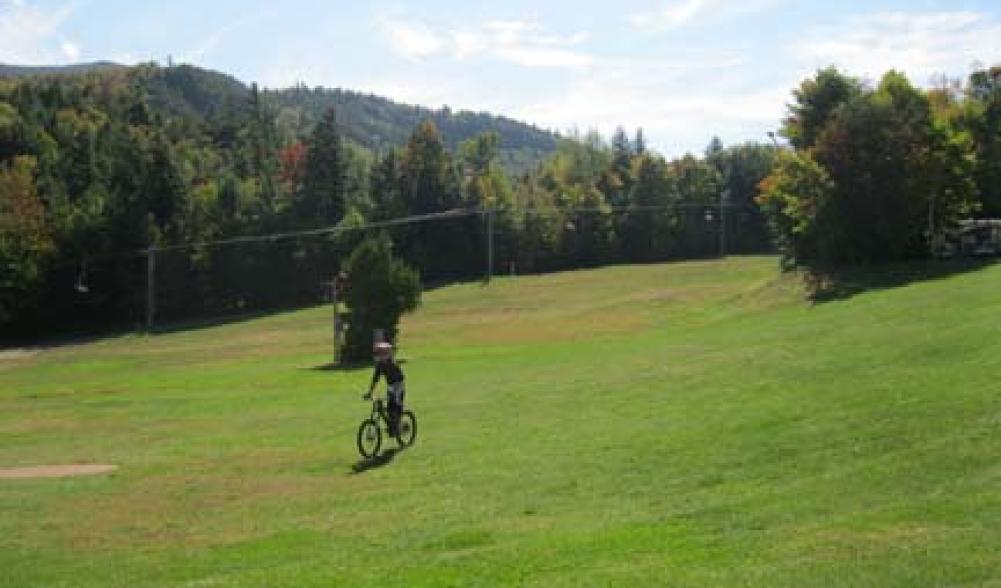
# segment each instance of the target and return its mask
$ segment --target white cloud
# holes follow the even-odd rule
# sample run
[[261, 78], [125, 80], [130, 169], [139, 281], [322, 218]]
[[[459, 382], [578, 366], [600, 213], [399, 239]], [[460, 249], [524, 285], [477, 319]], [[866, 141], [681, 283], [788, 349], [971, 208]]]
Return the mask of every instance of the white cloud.
[[396, 53], [412, 61], [417, 61], [434, 55], [442, 51], [446, 45], [446, 39], [419, 23], [412, 24], [403, 22], [399, 20], [386, 20], [380, 23], [381, 31]]
[[80, 57], [80, 47], [76, 44], [67, 40], [63, 40], [61, 44], [61, 50], [66, 59], [71, 62], [76, 62]]
[[[731, 143], [755, 136], [765, 141], [766, 133], [779, 123], [793, 80], [784, 80], [759, 87], [743, 53], [720, 52], [675, 54], [669, 59], [620, 59], [595, 56], [583, 50], [590, 37], [586, 32], [557, 35], [532, 20], [487, 21], [474, 26], [438, 32], [423, 28], [441, 42], [424, 58], [436, 57], [446, 69], [421, 68], [420, 74], [389, 75], [354, 81], [353, 86], [408, 102], [432, 106], [449, 104], [454, 107], [499, 112], [543, 127], [562, 130], [595, 128], [607, 136], [619, 125], [644, 128], [651, 146], [670, 156], [701, 150], [715, 133]], [[475, 67], [486, 61], [497, 61], [537, 70], [525, 72], [523, 79], [501, 86], [481, 83], [476, 77], [456, 76], [451, 66]], [[559, 76], [549, 74], [543, 68], [560, 68]]]
[[239, 30], [265, 21], [273, 15], [272, 10], [266, 7], [254, 12], [243, 16], [212, 31], [195, 46], [179, 57], [179, 61], [186, 63], [193, 63], [199, 61], [206, 55], [212, 52], [232, 33]]
[[693, 20], [707, 5], [707, 0], [682, 0], [677, 2], [673, 2], [657, 12], [637, 14], [630, 17], [631, 22], [637, 26], [654, 28], [671, 29], [681, 27]]
[[61, 32], [61, 27], [75, 10], [75, 3], [66, 3], [50, 9], [35, 8], [21, 0], [0, 0], [0, 62], [19, 64], [60, 64], [80, 59], [80, 48], [78, 44], [66, 38]]
[[493, 21], [485, 24], [480, 31], [468, 34], [484, 39], [480, 48], [480, 53], [492, 58], [526, 67], [539, 68], [576, 68], [585, 67], [593, 63], [593, 59], [590, 55], [570, 48], [585, 42], [589, 36], [586, 32], [580, 32], [566, 37], [543, 34], [540, 24], [530, 21]]
[[487, 49], [487, 42], [482, 36], [472, 32], [460, 31], [454, 31], [451, 36], [451, 42], [453, 49], [453, 55], [459, 59], [465, 59], [481, 53]]
[[774, 128], [781, 116], [791, 85], [777, 84], [760, 88], [744, 82], [738, 74], [745, 64], [742, 58], [707, 57], [700, 60], [658, 61], [641, 62], [604, 60], [596, 63], [586, 75], [581, 75], [562, 91], [548, 95], [511, 112], [517, 117], [549, 127], [563, 129], [595, 129], [608, 136], [618, 125], [643, 128], [653, 147], [672, 157], [703, 148], [714, 134], [730, 142], [756, 137], [763, 139], [767, 130]]
[[594, 61], [589, 55], [564, 49], [555, 48], [524, 46], [499, 47], [496, 52], [496, 56], [502, 60], [526, 67], [541, 68], [579, 68], [591, 65]]
[[589, 66], [593, 61], [592, 56], [572, 48], [587, 41], [589, 36], [585, 31], [566, 36], [545, 34], [541, 26], [534, 21], [504, 20], [489, 21], [473, 28], [457, 29], [445, 32], [436, 31], [419, 22], [405, 22], [400, 19], [382, 19], [379, 24], [379, 28], [396, 53], [409, 60], [416, 61], [439, 55], [450, 57], [457, 60], [467, 60], [477, 58], [491, 59], [531, 68], [577, 68]]
[[809, 38], [794, 44], [789, 50], [809, 67], [816, 68], [833, 64], [851, 74], [877, 78], [890, 69], [903, 70], [915, 83], [926, 84], [936, 74], [964, 75], [974, 62], [996, 60], [1001, 53], [1001, 21], [987, 14], [967, 11], [917, 13], [887, 12], [852, 17], [846, 21], [813, 31]]
[[657, 11], [632, 14], [627, 19], [637, 28], [656, 31], [669, 31], [714, 21], [762, 11], [781, 0], [672, 0]]
[[485, 84], [473, 77], [456, 76], [448, 70], [440, 72], [427, 69], [401, 74], [376, 74], [350, 82], [354, 89], [391, 97], [395, 100], [432, 107], [448, 104], [453, 108], [500, 113], [546, 128], [562, 130], [594, 128], [607, 136], [620, 124], [628, 128], [643, 127], [651, 147], [669, 156], [701, 151], [714, 134], [722, 137], [727, 144], [756, 137], [765, 142], [767, 131], [776, 128], [793, 83], [776, 83], [759, 90], [747, 82], [746, 58], [721, 55], [690, 55], [674, 60], [653, 60], [595, 59], [587, 68], [569, 70], [554, 83], [534, 83], [550, 76], [545, 71], [525, 73], [534, 81], [524, 84]]

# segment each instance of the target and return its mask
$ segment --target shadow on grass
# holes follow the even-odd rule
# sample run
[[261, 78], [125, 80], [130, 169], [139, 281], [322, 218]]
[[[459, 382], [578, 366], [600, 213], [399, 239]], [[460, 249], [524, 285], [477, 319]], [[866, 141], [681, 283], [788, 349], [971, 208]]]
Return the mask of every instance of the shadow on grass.
[[[308, 368], [301, 368], [314, 371], [337, 372], [353, 372], [361, 370], [373, 370], [373, 361], [363, 361], [361, 362], [339, 363], [330, 362]], [[401, 365], [408, 363], [406, 358], [399, 358], [395, 362]]]
[[391, 463], [398, 453], [402, 452], [403, 448], [391, 448], [382, 452], [381, 454], [374, 457], [360, 460], [351, 466], [351, 474], [357, 475], [375, 469], [383, 467]]
[[333, 363], [328, 363], [302, 369], [314, 371], [333, 372], [344, 372], [348, 373], [363, 370], [371, 370], [372, 368], [371, 362], [341, 363]]
[[961, 258], [963, 259], [913, 261], [893, 264], [846, 268], [822, 272], [818, 271], [808, 274], [806, 278], [811, 299], [815, 304], [848, 299], [862, 293], [904, 286], [913, 283], [941, 279], [958, 274], [982, 270], [997, 263], [995, 259]]
[[103, 324], [95, 322], [91, 324], [83, 323], [60, 327], [59, 332], [25, 334], [12, 336], [0, 335], [0, 350], [18, 348], [37, 349], [41, 350], [88, 344], [113, 338], [134, 335], [150, 335], [155, 336], [186, 332], [197, 332], [202, 330], [290, 313], [313, 308], [311, 304], [278, 309], [225, 313], [218, 316], [171, 320], [163, 320], [155, 324], [151, 330], [145, 329], [144, 325], [137, 322], [130, 325], [124, 322], [116, 321]]

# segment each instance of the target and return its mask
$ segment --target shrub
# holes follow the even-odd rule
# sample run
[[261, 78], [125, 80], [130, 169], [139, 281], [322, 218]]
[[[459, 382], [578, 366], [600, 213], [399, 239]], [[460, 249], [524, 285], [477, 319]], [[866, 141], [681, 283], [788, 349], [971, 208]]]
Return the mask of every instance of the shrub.
[[374, 329], [383, 329], [387, 341], [396, 343], [399, 319], [405, 313], [413, 310], [419, 305], [421, 292], [418, 272], [393, 256], [391, 240], [384, 234], [366, 239], [356, 247], [346, 262], [345, 269], [349, 277], [345, 296], [350, 312], [349, 325], [342, 354], [342, 361], [353, 362], [363, 361], [371, 356]]

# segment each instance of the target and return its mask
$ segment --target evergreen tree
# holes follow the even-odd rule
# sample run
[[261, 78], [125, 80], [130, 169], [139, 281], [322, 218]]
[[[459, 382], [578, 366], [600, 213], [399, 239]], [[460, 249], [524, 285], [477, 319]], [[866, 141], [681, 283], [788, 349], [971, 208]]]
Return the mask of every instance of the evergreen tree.
[[260, 206], [262, 213], [270, 217], [275, 211], [277, 186], [275, 180], [278, 169], [278, 159], [275, 151], [277, 131], [275, 127], [274, 118], [270, 111], [263, 102], [257, 84], [253, 83], [250, 88], [248, 100], [249, 117], [244, 129], [244, 156], [248, 163], [247, 175], [257, 178], [260, 187], [261, 199]]
[[363, 241], [351, 254], [344, 267], [348, 277], [348, 286], [345, 294], [350, 313], [344, 356], [345, 361], [364, 361], [371, 357], [374, 329], [382, 329], [388, 341], [395, 343], [397, 339], [399, 319], [404, 313], [414, 310], [420, 302], [420, 286], [418, 273], [392, 254], [392, 243], [384, 233]]
[[403, 166], [403, 178], [404, 184], [403, 199], [410, 214], [423, 214], [448, 210], [459, 206], [460, 200], [451, 158], [434, 123], [426, 119], [416, 128], [408, 141]]
[[622, 244], [627, 259], [639, 261], [652, 261], [665, 258], [670, 254], [677, 222], [676, 210], [672, 207], [676, 204], [676, 192], [669, 175], [666, 164], [659, 158], [651, 156], [643, 156], [639, 163], [636, 181], [631, 194], [629, 208], [623, 219], [621, 235]]
[[706, 159], [712, 161], [724, 150], [724, 145], [721, 139], [717, 136], [713, 136], [706, 148], [705, 153]]
[[633, 146], [621, 125], [616, 129], [612, 139], [612, 158], [611, 173], [615, 177], [606, 179], [603, 191], [613, 205], [618, 206], [624, 205], [633, 183], [633, 176], [632, 165], [634, 152]]
[[329, 109], [313, 130], [308, 142], [303, 180], [303, 190], [294, 203], [296, 217], [304, 224], [313, 226], [336, 223], [343, 216], [345, 209], [344, 201], [346, 182], [346, 160], [342, 136], [338, 127], [334, 110]]
[[[416, 215], [442, 212], [456, 209], [463, 205], [453, 162], [434, 123], [427, 119], [416, 128], [408, 143], [404, 156], [402, 170], [402, 201], [408, 214]], [[437, 279], [466, 275], [473, 270], [477, 243], [478, 227], [468, 219], [455, 219], [431, 224], [422, 223], [402, 229], [401, 252], [427, 276]]]
[[635, 138], [633, 142], [633, 150], [636, 155], [643, 155], [647, 152], [646, 141], [642, 128], [637, 128], [635, 135]]
[[403, 195], [404, 182], [402, 165], [403, 157], [397, 149], [391, 149], [378, 162], [372, 169], [369, 183], [370, 193], [370, 199], [373, 204], [373, 210], [372, 219], [377, 220], [383, 220], [402, 217], [407, 214], [407, 210]]
[[140, 194], [151, 222], [150, 229], [153, 243], [177, 242], [183, 238], [186, 225], [184, 214], [187, 210], [187, 191], [173, 157], [172, 148], [163, 134], [158, 133], [149, 146], [148, 157], [143, 176], [143, 182]]

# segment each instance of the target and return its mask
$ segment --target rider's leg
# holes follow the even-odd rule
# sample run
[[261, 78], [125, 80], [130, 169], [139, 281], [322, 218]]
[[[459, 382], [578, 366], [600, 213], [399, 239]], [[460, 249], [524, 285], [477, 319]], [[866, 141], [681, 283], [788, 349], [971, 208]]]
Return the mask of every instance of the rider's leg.
[[390, 425], [389, 426], [391, 435], [397, 435], [401, 415], [403, 408], [403, 404], [405, 393], [405, 389], [402, 382], [390, 387], [388, 396], [389, 398], [388, 408]]
[[398, 406], [398, 392], [397, 385], [390, 385], [387, 390], [387, 408], [388, 426], [390, 435], [396, 435], [398, 418], [396, 417], [399, 411]]

